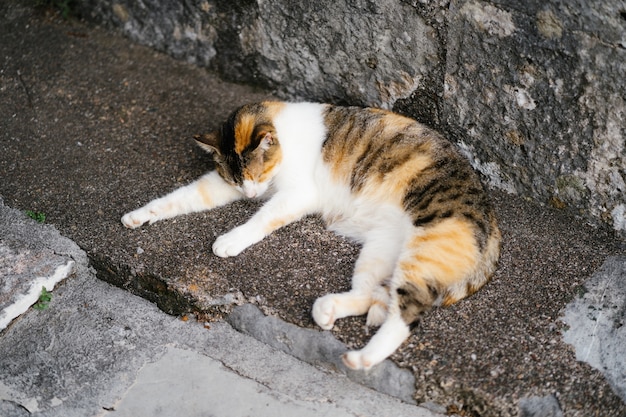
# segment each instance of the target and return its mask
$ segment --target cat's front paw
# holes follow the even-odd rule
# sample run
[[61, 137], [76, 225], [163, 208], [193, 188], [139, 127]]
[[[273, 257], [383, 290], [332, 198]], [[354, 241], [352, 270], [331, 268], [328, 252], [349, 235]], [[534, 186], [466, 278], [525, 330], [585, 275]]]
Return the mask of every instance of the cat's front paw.
[[217, 238], [212, 247], [214, 254], [220, 257], [229, 257], [236, 256], [242, 252], [245, 249], [262, 239], [262, 235], [260, 238], [252, 233], [248, 232], [244, 227], [240, 226]]
[[121, 219], [121, 223], [128, 228], [134, 229], [142, 225], [147, 222], [154, 222], [153, 218], [156, 216], [151, 211], [144, 208], [141, 208], [125, 214]]
[[344, 364], [349, 368], [353, 370], [368, 370], [377, 364], [365, 356], [362, 351], [350, 351], [342, 354], [342, 360]]
[[318, 298], [313, 305], [312, 314], [313, 317], [318, 326], [325, 330], [330, 330], [333, 328], [335, 320], [335, 302], [333, 293], [328, 295]]

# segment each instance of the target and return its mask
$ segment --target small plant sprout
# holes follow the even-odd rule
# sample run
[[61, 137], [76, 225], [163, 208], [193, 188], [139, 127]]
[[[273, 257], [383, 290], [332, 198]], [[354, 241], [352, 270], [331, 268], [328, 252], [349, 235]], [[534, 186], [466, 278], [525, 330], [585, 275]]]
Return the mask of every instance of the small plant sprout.
[[25, 214], [39, 223], [44, 223], [46, 218], [46, 216], [44, 213], [32, 211], [33, 210], [27, 210]]
[[44, 287], [46, 286], [42, 286], [42, 288], [38, 301], [33, 307], [38, 310], [39, 310], [41, 311], [47, 309], [52, 298], [52, 294]]

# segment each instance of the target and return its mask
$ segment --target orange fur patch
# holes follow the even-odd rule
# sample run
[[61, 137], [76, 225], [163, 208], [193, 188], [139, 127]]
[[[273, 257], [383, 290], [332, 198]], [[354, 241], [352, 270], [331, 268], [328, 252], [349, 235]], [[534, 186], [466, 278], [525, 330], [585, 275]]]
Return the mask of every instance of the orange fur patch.
[[277, 165], [282, 161], [282, 151], [279, 147], [274, 150], [270, 150], [267, 156], [268, 156], [264, 163], [263, 170], [260, 175], [259, 178], [260, 181], [263, 182], [269, 179]]
[[211, 192], [209, 188], [210, 183], [211, 182], [205, 179], [201, 179], [203, 180], [200, 180], [197, 186], [198, 191], [203, 201], [206, 205], [206, 206], [210, 206], [214, 203], [211, 197]]
[[408, 246], [413, 252], [402, 259], [399, 265], [404, 274], [406, 279], [420, 287], [430, 283], [446, 288], [468, 278], [475, 270], [481, 257], [475, 240], [473, 227], [466, 221], [454, 218], [449, 218], [433, 226], [425, 229], [420, 229], [411, 240]]
[[240, 117], [235, 127], [235, 153], [241, 154], [246, 147], [250, 144], [252, 134], [257, 123], [257, 117], [253, 114], [244, 113]]
[[294, 216], [286, 217], [272, 220], [265, 228], [266, 235], [285, 225], [290, 223], [296, 219], [295, 215]]
[[382, 177], [377, 175], [372, 175], [363, 190], [363, 194], [383, 200], [393, 201], [400, 206], [408, 184], [420, 172], [429, 167], [432, 163], [431, 157], [425, 153], [420, 153], [414, 155], [411, 159], [386, 174]]
[[330, 166], [333, 179], [338, 182], [354, 186], [357, 192], [375, 200], [393, 202], [401, 206], [408, 184], [422, 171], [432, 165], [432, 138], [421, 125], [409, 118], [380, 109], [366, 109], [360, 112], [332, 108], [326, 119], [332, 137], [324, 148], [324, 159]]
[[384, 302], [380, 300], [376, 299], [373, 298], [371, 301], [370, 307], [376, 305], [380, 306], [386, 309], [388, 308], [387, 303]]
[[279, 112], [284, 108], [286, 104], [285, 102], [269, 101], [265, 101], [262, 103], [266, 109], [266, 115], [268, 116], [270, 120], [274, 120], [274, 119]]
[[262, 103], [262, 109], [258, 112], [248, 112], [242, 111], [236, 124], [235, 129], [235, 152], [241, 155], [244, 149], [246, 149], [254, 138], [252, 136], [258, 125], [271, 123], [274, 118], [284, 107], [286, 103], [267, 101]]
[[384, 119], [387, 129], [393, 132], [397, 132], [402, 130], [411, 125], [415, 125], [415, 120], [409, 118], [398, 114], [386, 111], [382, 111], [386, 113]]
[[[332, 166], [331, 171], [335, 180], [344, 183], [349, 183], [349, 179], [358, 155], [364, 151], [367, 144], [367, 141], [362, 138], [356, 137], [356, 133], [348, 131], [347, 127], [342, 127], [339, 131], [340, 135], [344, 134], [349, 137], [341, 146], [336, 148], [329, 157], [332, 161]], [[347, 131], [344, 133], [343, 130]]]
[[[455, 303], [461, 299], [456, 297], [455, 297], [450, 294], [446, 294], [443, 299], [441, 303], [441, 306], [446, 307], [451, 305]], [[466, 294], [466, 296], [468, 295], [472, 295], [470, 294]]]

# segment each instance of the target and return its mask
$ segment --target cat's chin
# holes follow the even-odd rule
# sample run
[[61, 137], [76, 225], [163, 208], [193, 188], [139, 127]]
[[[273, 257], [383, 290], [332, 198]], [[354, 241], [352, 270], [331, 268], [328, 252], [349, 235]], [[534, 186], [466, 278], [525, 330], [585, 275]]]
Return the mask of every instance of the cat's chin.
[[268, 182], [256, 182], [245, 180], [241, 187], [237, 187], [241, 193], [245, 195], [248, 198], [257, 198], [263, 196], [267, 190], [269, 185]]

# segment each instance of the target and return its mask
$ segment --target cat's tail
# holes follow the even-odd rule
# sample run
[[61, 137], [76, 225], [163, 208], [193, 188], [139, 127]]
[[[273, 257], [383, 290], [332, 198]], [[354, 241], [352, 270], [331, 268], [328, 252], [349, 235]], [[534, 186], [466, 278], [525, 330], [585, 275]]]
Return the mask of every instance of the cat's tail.
[[445, 293], [441, 300], [440, 305], [444, 306], [448, 306], [475, 293], [489, 281], [495, 272], [500, 254], [501, 240], [501, 233], [498, 227], [494, 216], [491, 216], [489, 229], [489, 233], [480, 251], [475, 268], [467, 274], [465, 279], [457, 283], [450, 285], [445, 291]]

